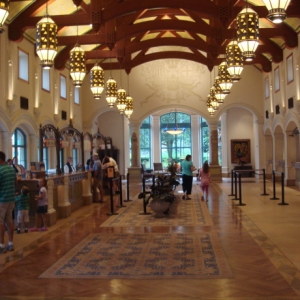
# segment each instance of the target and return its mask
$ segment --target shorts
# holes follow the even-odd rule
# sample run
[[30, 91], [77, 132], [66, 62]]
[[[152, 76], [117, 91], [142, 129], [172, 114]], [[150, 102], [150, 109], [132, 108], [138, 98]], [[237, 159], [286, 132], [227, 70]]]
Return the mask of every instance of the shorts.
[[12, 215], [12, 211], [13, 211], [15, 206], [15, 202], [14, 201], [12, 202], [1, 202], [0, 205], [0, 224], [9, 223], [13, 222]]
[[102, 179], [98, 179], [94, 178], [94, 180], [93, 184], [94, 188], [98, 187], [102, 187], [102, 182], [103, 180]]
[[29, 215], [28, 210], [19, 210], [18, 213], [17, 218], [17, 222], [20, 223], [25, 222], [25, 223], [29, 222]]
[[45, 206], [38, 206], [37, 209], [36, 213], [41, 214], [46, 214], [48, 210], [48, 205], [43, 205]]

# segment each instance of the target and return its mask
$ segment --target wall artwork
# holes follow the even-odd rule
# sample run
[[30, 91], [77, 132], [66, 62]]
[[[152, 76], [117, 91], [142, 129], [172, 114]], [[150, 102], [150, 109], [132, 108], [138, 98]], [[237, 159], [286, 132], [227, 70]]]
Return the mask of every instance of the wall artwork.
[[231, 140], [231, 163], [235, 163], [242, 164], [251, 163], [250, 141], [250, 140], [251, 139], [235, 139]]

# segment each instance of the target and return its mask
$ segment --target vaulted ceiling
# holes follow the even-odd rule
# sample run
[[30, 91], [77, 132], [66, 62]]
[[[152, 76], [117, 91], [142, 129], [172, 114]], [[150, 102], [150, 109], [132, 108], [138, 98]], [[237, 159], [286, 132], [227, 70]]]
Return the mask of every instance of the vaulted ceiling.
[[260, 43], [256, 52], [256, 58], [250, 63], [266, 72], [271, 71], [272, 62], [279, 63], [283, 58], [283, 51], [284, 47], [293, 48], [299, 44], [297, 36], [300, 30], [300, 0], [292, 0], [287, 10], [288, 17], [283, 23], [276, 25], [266, 19], [268, 12], [261, 0], [254, 0], [246, 2], [241, 0], [88, 0], [11, 0], [9, 14], [7, 21], [9, 39], [17, 42], [26, 37], [35, 44], [36, 24], [46, 13], [46, 5], [49, 15], [58, 26], [58, 36], [59, 52], [55, 59], [55, 68], [62, 69], [68, 64], [69, 53], [77, 41], [86, 52], [86, 60], [87, 70], [91, 69], [97, 61], [103, 69], [125, 69], [128, 74], [132, 68], [150, 61], [168, 58], [177, 58], [191, 60], [206, 65], [211, 71], [214, 65], [218, 65], [224, 60], [226, 47], [229, 42], [236, 37], [236, 16], [243, 8], [247, 4], [259, 14]]

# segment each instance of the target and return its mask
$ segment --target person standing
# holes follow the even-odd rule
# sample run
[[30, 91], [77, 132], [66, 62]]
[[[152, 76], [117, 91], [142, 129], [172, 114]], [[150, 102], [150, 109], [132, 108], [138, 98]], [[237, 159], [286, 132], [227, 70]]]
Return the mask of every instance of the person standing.
[[199, 181], [201, 181], [200, 185], [201, 185], [202, 190], [203, 194], [201, 198], [201, 199], [203, 202], [205, 198], [207, 203], [208, 201], [208, 190], [210, 183], [211, 183], [209, 166], [207, 161], [206, 160], [203, 164], [202, 168], [200, 169], [198, 177], [199, 177]]
[[[119, 171], [117, 162], [111, 157], [107, 156], [105, 156], [102, 162], [102, 169], [108, 171], [106, 170], [110, 167], [113, 167], [114, 169], [114, 176], [115, 178], [120, 176], [120, 172]], [[116, 181], [117, 180], [113, 181], [113, 188], [115, 193], [118, 194], [120, 193], [120, 190], [118, 182]]]
[[25, 226], [24, 229], [24, 233], [28, 233], [29, 213], [29, 190], [27, 186], [23, 186], [21, 190], [21, 193], [16, 199], [18, 211], [17, 219], [18, 223], [17, 232], [19, 235], [21, 232], [21, 227], [23, 221]]
[[[93, 160], [94, 162], [92, 171], [93, 177], [93, 181], [94, 179], [93, 186], [93, 192], [94, 202], [98, 202], [103, 203], [103, 189], [102, 185], [103, 179], [103, 173], [101, 161], [100, 162], [98, 153], [95, 152], [93, 155]], [[98, 200], [97, 193], [97, 187], [99, 190], [100, 196], [100, 200]]]
[[191, 155], [187, 155], [185, 159], [181, 162], [182, 178], [182, 183], [184, 195], [183, 195], [182, 199], [187, 200], [191, 200], [190, 196], [192, 192], [193, 177], [193, 173], [192, 173], [195, 169], [191, 160], [192, 156]]
[[[39, 186], [40, 188], [39, 193], [40, 194], [35, 196], [35, 200], [39, 202], [38, 203], [36, 213], [35, 227], [31, 228], [30, 227], [30, 231], [47, 231], [46, 220], [46, 214], [48, 211], [48, 195], [46, 187], [46, 183], [47, 183], [45, 178], [39, 180]], [[43, 225], [42, 227], [38, 228], [38, 223], [39, 217], [41, 218]]]
[[23, 166], [18, 164], [18, 159], [17, 157], [13, 157], [13, 161], [12, 165], [13, 169], [14, 167], [15, 173], [17, 177], [22, 175], [24, 172], [23, 168], [24, 170], [24, 167]]
[[67, 162], [64, 167], [64, 174], [70, 174], [75, 173], [75, 170], [72, 164], [73, 164], [73, 159], [72, 157], [68, 157], [67, 160]]
[[[0, 151], [0, 253], [6, 253], [6, 251], [14, 251], [13, 239], [14, 231], [14, 224], [12, 218], [12, 212], [14, 208], [15, 204], [15, 197], [16, 177], [16, 173], [14, 169], [6, 163], [6, 158], [4, 152]], [[5, 248], [4, 241], [5, 224], [6, 224], [8, 233], [8, 243]]]

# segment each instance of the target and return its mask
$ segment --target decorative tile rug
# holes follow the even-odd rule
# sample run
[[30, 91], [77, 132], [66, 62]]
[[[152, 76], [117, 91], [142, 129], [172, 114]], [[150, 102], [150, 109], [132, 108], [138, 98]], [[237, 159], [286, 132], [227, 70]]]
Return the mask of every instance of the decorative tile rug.
[[120, 214], [112, 216], [99, 227], [134, 227], [157, 226], [212, 226], [213, 224], [206, 203], [200, 200], [199, 194], [192, 195], [192, 200], [185, 201], [181, 199], [182, 195], [177, 195], [178, 206], [177, 207], [177, 213], [161, 218], [155, 218], [155, 213], [151, 211], [150, 205], [147, 205], [147, 212], [151, 212], [151, 215], [142, 215], [138, 213], [143, 212], [143, 199], [137, 199], [132, 202], [126, 203], [127, 208], [122, 208], [117, 211]]
[[232, 277], [229, 267], [228, 267], [217, 237], [214, 233], [196, 233], [188, 234], [166, 233], [156, 234], [152, 233], [128, 234], [101, 233], [99, 234], [90, 234], [56, 263], [40, 276], [40, 278], [67, 278], [132, 279], [211, 279], [228, 278]]

